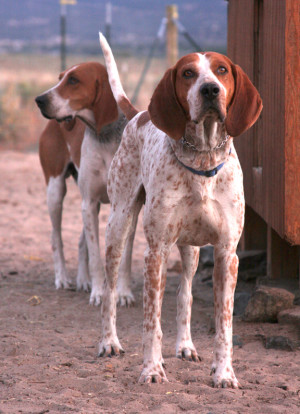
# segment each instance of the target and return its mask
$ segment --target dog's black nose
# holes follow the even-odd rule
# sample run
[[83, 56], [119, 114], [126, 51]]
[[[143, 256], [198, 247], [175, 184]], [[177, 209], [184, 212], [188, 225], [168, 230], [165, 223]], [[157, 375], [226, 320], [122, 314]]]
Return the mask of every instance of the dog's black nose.
[[213, 83], [206, 83], [201, 86], [200, 91], [200, 92], [206, 99], [211, 100], [215, 99], [219, 94], [220, 92], [220, 88], [217, 83], [211, 82]]
[[48, 99], [45, 95], [41, 95], [37, 97], [36, 97], [35, 101], [39, 108], [41, 108], [41, 109], [45, 107], [47, 103]]

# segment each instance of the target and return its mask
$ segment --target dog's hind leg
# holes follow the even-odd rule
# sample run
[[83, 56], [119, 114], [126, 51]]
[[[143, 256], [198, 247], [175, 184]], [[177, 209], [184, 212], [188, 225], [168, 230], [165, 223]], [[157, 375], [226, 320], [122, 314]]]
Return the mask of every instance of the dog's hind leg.
[[87, 243], [86, 241], [84, 229], [83, 229], [81, 234], [80, 236], [78, 248], [78, 268], [76, 286], [77, 284], [77, 290], [81, 290], [82, 289], [85, 291], [89, 291], [91, 288], [91, 281], [89, 276], [88, 261], [88, 252]]
[[118, 303], [121, 306], [130, 306], [134, 304], [135, 300], [130, 286], [131, 280], [131, 275], [132, 253], [133, 245], [136, 229], [138, 217], [138, 214], [134, 214], [131, 227], [125, 244], [125, 248], [123, 252], [119, 270], [119, 274], [117, 284]]
[[50, 177], [47, 188], [47, 201], [48, 209], [52, 225], [52, 246], [54, 262], [55, 276], [55, 285], [57, 289], [70, 287], [71, 281], [67, 275], [63, 250], [63, 245], [61, 231], [63, 201], [66, 193], [66, 189], [65, 174], [62, 174], [56, 177]]

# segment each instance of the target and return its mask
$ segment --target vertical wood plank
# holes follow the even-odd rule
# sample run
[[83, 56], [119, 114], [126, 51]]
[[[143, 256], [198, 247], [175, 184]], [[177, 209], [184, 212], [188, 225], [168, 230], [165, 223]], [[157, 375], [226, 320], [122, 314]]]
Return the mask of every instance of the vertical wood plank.
[[245, 222], [244, 231], [241, 240], [240, 244], [241, 250], [267, 250], [267, 225], [261, 217], [250, 207], [246, 205], [245, 216]]
[[[254, 16], [254, 0], [229, 0], [228, 9], [228, 28], [227, 55], [233, 62], [239, 64], [253, 82], [254, 80], [254, 38], [253, 34]], [[255, 208], [253, 201], [253, 195], [255, 191], [252, 173], [253, 159], [253, 137], [254, 131], [252, 127], [251, 129], [239, 137], [235, 138], [234, 142], [242, 168], [244, 176], [244, 182], [245, 198], [248, 205]]]
[[297, 278], [299, 274], [299, 246], [292, 246], [278, 235], [269, 225], [268, 228], [268, 237], [267, 260], [267, 271], [268, 277], [272, 279], [287, 278]]
[[265, 207], [264, 216], [265, 221], [283, 237], [284, 233], [284, 174], [285, 128], [284, 115], [285, 109], [284, 96], [285, 92], [284, 87], [285, 65], [285, 40], [284, 36], [285, 24], [285, 1], [279, 0], [263, 0], [263, 8], [264, 24], [263, 37], [264, 62], [261, 83], [261, 89], [264, 102], [262, 132], [263, 130], [263, 154], [262, 158], [263, 170], [263, 180], [262, 182]]
[[300, 1], [286, 0], [286, 7], [285, 48], [286, 49], [285, 80], [285, 182], [285, 238], [294, 244], [300, 244], [300, 87], [300, 61], [299, 57], [300, 45]]

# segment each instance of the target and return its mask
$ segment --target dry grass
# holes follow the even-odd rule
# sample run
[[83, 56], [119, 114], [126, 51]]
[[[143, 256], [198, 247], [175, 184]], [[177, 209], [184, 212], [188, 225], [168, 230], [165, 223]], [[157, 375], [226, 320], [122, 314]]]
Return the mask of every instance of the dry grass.
[[[43, 55], [0, 55], [0, 148], [26, 150], [36, 149], [39, 135], [47, 122], [41, 115], [34, 102], [35, 97], [56, 83], [60, 70], [59, 56]], [[124, 88], [130, 98], [132, 97], [145, 62], [145, 58], [127, 57], [116, 57], [117, 62]], [[154, 59], [141, 90], [136, 106], [140, 109], [146, 109], [153, 91], [157, 83], [162, 76], [166, 68], [166, 62], [162, 59]], [[104, 64], [103, 59], [99, 52], [99, 56], [69, 56], [67, 62], [68, 67], [81, 62], [90, 61], [99, 61]]]

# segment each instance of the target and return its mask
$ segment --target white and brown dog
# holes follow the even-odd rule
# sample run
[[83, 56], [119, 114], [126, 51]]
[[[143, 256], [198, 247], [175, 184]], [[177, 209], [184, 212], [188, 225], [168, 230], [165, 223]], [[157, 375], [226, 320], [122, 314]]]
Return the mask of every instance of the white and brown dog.
[[[100, 304], [103, 293], [104, 271], [100, 256], [99, 245], [98, 215], [101, 203], [108, 203], [107, 186], [108, 171], [113, 157], [120, 143], [123, 130], [128, 121], [138, 112], [130, 103], [125, 94], [119, 107], [114, 99], [108, 79], [107, 71], [103, 65], [95, 62], [88, 62], [74, 66], [59, 75], [59, 83], [52, 88], [36, 98], [36, 102], [45, 117], [51, 119], [40, 137], [39, 146], [40, 159], [47, 185], [47, 202], [52, 225], [52, 244], [54, 259], [56, 288], [67, 287], [71, 284], [66, 271], [61, 232], [62, 209], [63, 201], [66, 191], [66, 178], [71, 174], [77, 180], [82, 197], [82, 211], [84, 227], [79, 244], [79, 259], [77, 281], [77, 288], [86, 290], [91, 287], [90, 304]], [[121, 305], [130, 305], [134, 300], [130, 287], [131, 255], [135, 226], [135, 222], [124, 253], [124, 259], [120, 271], [118, 286], [119, 298]]]
[[[177, 298], [177, 334], [176, 353], [178, 357], [198, 361], [198, 355], [191, 338], [190, 325], [192, 298], [192, 280], [197, 267], [200, 246], [210, 244], [214, 245], [215, 263], [213, 277], [216, 333], [212, 366], [213, 383], [217, 387], [239, 387], [232, 365], [232, 318], [234, 295], [238, 270], [238, 260], [236, 250], [244, 225], [244, 200], [242, 172], [232, 139], [241, 134], [253, 125], [262, 110], [262, 102], [258, 92], [242, 69], [223, 55], [213, 52], [189, 54], [180, 59], [175, 66], [167, 71], [154, 92], [148, 111], [139, 113], [126, 126], [120, 146], [112, 162], [108, 183], [108, 192], [111, 203], [111, 211], [106, 231], [106, 290], [102, 306], [102, 338], [99, 351], [100, 356], [123, 352], [116, 333], [116, 296], [115, 292], [118, 270], [127, 234], [139, 211], [144, 200], [144, 230], [148, 245], [145, 253], [144, 276], [144, 319], [143, 338], [144, 360], [140, 381], [148, 383], [166, 381], [162, 353], [161, 309], [166, 279], [167, 258], [173, 245], [178, 244], [183, 264], [183, 272]], [[100, 37], [113, 92], [118, 100], [119, 78], [111, 51], [104, 37]]]

